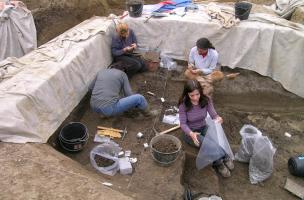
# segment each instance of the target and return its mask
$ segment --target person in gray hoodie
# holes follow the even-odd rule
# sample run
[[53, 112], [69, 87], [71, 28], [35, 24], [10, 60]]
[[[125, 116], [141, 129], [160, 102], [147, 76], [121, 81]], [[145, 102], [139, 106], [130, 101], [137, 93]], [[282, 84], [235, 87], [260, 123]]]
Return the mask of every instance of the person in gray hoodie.
[[146, 101], [145, 97], [140, 94], [133, 94], [128, 78], [125, 72], [117, 69], [111, 68], [113, 69], [104, 69], [99, 71], [95, 79], [91, 85], [92, 93], [90, 103], [91, 108], [96, 112], [104, 115], [105, 116], [113, 116], [118, 115], [133, 108], [138, 108], [139, 110], [144, 116], [149, 117], [155, 115], [152, 111], [149, 110], [147, 101]]

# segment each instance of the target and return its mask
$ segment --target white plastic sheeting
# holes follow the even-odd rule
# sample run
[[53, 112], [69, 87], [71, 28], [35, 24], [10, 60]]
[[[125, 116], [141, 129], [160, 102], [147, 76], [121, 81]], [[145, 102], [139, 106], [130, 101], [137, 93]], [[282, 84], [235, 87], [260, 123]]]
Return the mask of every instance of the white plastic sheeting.
[[205, 13], [206, 6], [200, 6], [198, 12], [189, 12], [183, 17], [172, 15], [161, 18], [152, 18], [145, 22], [146, 16], [135, 18], [127, 17], [125, 20], [134, 31], [137, 36], [139, 42], [139, 46], [146, 47], [159, 47], [164, 55], [177, 59], [187, 60], [189, 49], [195, 45], [197, 39], [203, 37], [209, 38], [219, 53], [219, 58], [222, 65], [233, 68], [237, 67], [255, 71], [263, 75], [268, 76], [281, 83], [284, 88], [304, 98], [304, 86], [303, 82], [304, 76], [304, 55], [302, 57], [304, 45], [304, 31], [303, 26], [295, 24], [283, 19], [276, 18], [276, 22], [272, 23], [275, 17], [264, 14], [256, 14], [250, 15], [249, 20], [241, 21], [240, 24], [228, 29], [223, 28], [218, 21], [211, 20], [209, 16]]
[[[21, 58], [5, 60], [0, 63], [0, 67], [7, 73], [0, 83], [0, 140], [6, 142], [22, 143], [29, 142], [46, 142], [49, 138], [80, 101], [88, 91], [88, 87], [99, 70], [108, 66], [112, 61], [110, 48], [111, 42], [112, 21], [105, 18], [95, 17], [82, 23]], [[8, 72], [7, 69], [13, 69]], [[9, 72], [12, 73], [10, 77]]]
[[14, 0], [14, 4], [8, 5], [4, 5], [4, 3], [0, 2], [0, 61], [8, 57], [20, 57], [33, 50], [37, 47], [37, 41], [36, 30], [32, 14], [31, 13], [22, 2], [15, 2]]
[[297, 7], [299, 7], [304, 6], [304, 0], [276, 0], [275, 4], [271, 5], [271, 8], [279, 15], [283, 18], [287, 19], [290, 18], [293, 13]]

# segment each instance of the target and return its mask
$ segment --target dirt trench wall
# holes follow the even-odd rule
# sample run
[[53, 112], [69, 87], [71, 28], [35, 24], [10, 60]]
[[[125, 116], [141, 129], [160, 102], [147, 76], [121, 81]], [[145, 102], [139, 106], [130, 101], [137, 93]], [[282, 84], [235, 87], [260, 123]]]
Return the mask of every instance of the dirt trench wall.
[[41, 45], [64, 32], [70, 28], [87, 19], [95, 15], [100, 16], [106, 16], [111, 13], [110, 7], [116, 7], [121, 5], [121, 1], [117, 0], [51, 0], [53, 1], [45, 0], [24, 0], [23, 2], [26, 4], [28, 9], [31, 10], [34, 18], [37, 31], [38, 39], [38, 45]]

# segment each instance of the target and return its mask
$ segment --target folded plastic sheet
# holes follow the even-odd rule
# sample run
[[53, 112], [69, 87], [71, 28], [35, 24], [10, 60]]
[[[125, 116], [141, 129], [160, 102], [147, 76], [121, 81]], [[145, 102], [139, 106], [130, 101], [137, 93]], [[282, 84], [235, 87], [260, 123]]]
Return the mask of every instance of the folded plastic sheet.
[[196, 159], [196, 165], [197, 169], [201, 169], [212, 163], [217, 160], [222, 158], [226, 155], [227, 155], [232, 159], [234, 159], [234, 156], [230, 147], [230, 146], [223, 129], [221, 125], [213, 120], [212, 120], [210, 116], [209, 115], [206, 119], [206, 124], [208, 125], [208, 129], [203, 141]]
[[37, 41], [36, 30], [33, 17], [31, 13], [22, 2], [12, 1], [15, 4], [6, 5], [2, 2], [0, 2], [0, 61], [8, 57], [16, 57], [18, 58], [33, 50], [37, 47]]
[[273, 23], [275, 17], [270, 17], [268, 14], [250, 15], [249, 20], [241, 21], [239, 25], [234, 26], [228, 29], [224, 28], [218, 21], [210, 19], [206, 12], [206, 6], [201, 5], [196, 12], [187, 12], [185, 16], [170, 15], [162, 18], [151, 18], [148, 22], [144, 23], [146, 16], [135, 18], [127, 17], [125, 20], [135, 32], [139, 42], [139, 46], [144, 47], [159, 48], [162, 52], [162, 54], [175, 59], [187, 60], [188, 56], [187, 52], [195, 45], [197, 39], [204, 37], [208, 38], [213, 44], [219, 53], [220, 63], [224, 66], [228, 66], [232, 68], [241, 68], [251, 70], [280, 82], [284, 88], [296, 94], [301, 97], [304, 97], [304, 84], [302, 84], [304, 77], [304, 57], [302, 56], [304, 44], [304, 32], [303, 25], [295, 25], [286, 20], [277, 18]]
[[0, 82], [0, 140], [6, 142], [22, 143], [29, 142], [47, 142], [48, 139], [77, 105], [88, 91], [88, 87], [100, 69], [107, 67], [112, 61], [110, 48], [111, 42], [111, 34], [114, 29], [112, 21], [105, 18], [98, 17], [94, 17], [82, 23], [71, 29], [49, 42], [19, 59], [4, 62], [7, 69], [10, 66], [19, 66], [14, 72], [13, 76], [8, 76]]

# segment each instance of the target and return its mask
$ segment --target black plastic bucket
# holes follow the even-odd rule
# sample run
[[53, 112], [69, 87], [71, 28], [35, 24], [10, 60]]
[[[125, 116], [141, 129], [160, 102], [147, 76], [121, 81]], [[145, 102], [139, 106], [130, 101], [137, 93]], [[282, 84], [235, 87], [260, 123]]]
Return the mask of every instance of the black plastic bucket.
[[126, 6], [130, 16], [133, 17], [140, 17], [142, 15], [143, 7], [143, 1], [137, 0], [130, 0], [126, 2]]
[[252, 6], [252, 4], [251, 3], [243, 2], [238, 2], [236, 3], [235, 4], [235, 17], [241, 19], [239, 20], [244, 20], [248, 19]]
[[79, 122], [71, 122], [67, 124], [61, 129], [59, 136], [59, 141], [62, 148], [70, 152], [76, 152], [82, 150], [86, 143], [87, 143], [89, 136], [87, 128], [85, 125]]
[[288, 163], [288, 168], [290, 172], [292, 175], [304, 177], [304, 154], [302, 155], [301, 155], [289, 158]]

